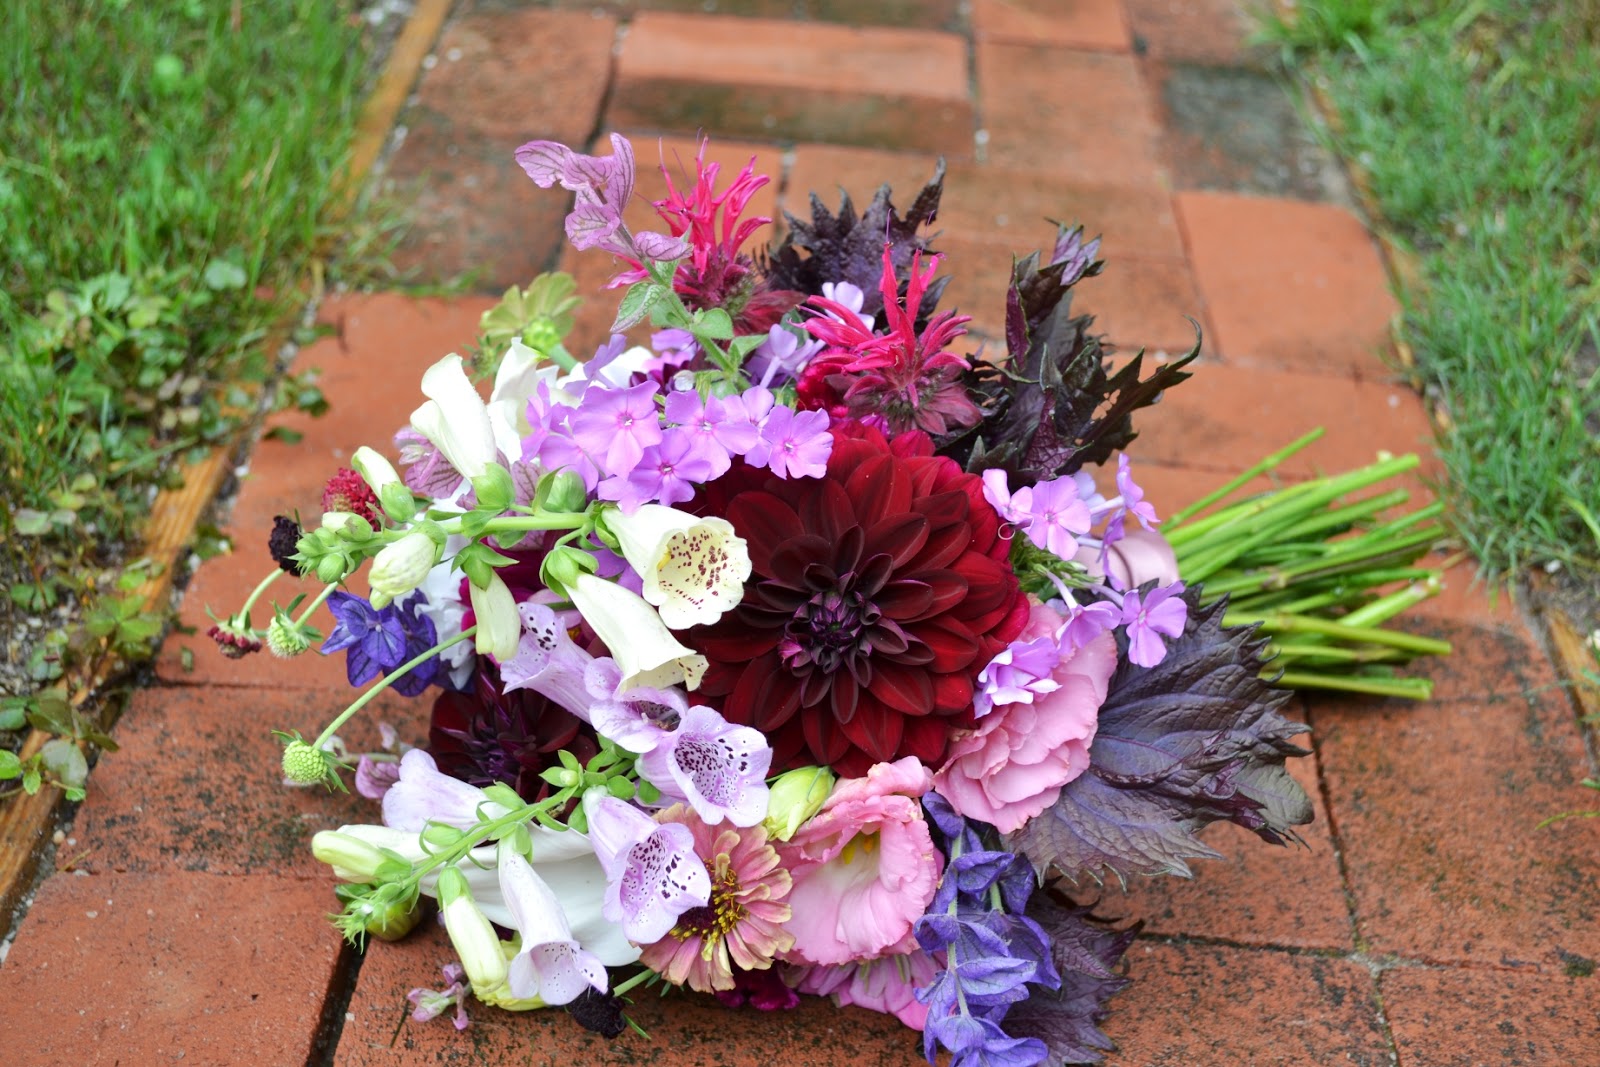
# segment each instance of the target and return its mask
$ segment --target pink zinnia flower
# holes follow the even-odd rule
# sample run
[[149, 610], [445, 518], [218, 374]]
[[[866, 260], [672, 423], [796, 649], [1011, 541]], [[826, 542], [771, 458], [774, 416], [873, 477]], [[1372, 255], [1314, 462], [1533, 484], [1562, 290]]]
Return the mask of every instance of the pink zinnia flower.
[[841, 780], [821, 810], [781, 848], [784, 864], [794, 876], [789, 927], [795, 942], [787, 960], [800, 963], [835, 964], [906, 952], [916, 946], [911, 925], [926, 912], [942, 873], [943, 859], [934, 847], [918, 799], [931, 786], [932, 776], [914, 756], [872, 766], [866, 777]]
[[668, 935], [643, 949], [640, 963], [662, 975], [670, 982], [703, 992], [735, 989], [733, 966], [748, 970], [768, 969], [775, 957], [791, 948], [794, 939], [781, 925], [790, 920], [791, 910], [785, 899], [791, 891], [791, 875], [782, 866], [762, 827], [708, 826], [687, 806], [676, 805], [658, 814], [658, 822], [684, 824], [693, 834], [696, 854], [703, 860], [711, 882], [710, 904], [684, 911]]
[[[1084, 772], [1089, 764], [1089, 749], [1096, 731], [1099, 710], [1117, 662], [1117, 648], [1111, 633], [1102, 631], [1078, 649], [1062, 644], [1059, 657], [1048, 676], [1055, 688], [1040, 693], [1041, 686], [1032, 687], [1031, 700], [996, 704], [972, 731], [959, 734], [951, 743], [948, 760], [934, 777], [934, 785], [960, 815], [992, 824], [1003, 833], [1012, 833], [1057, 800], [1064, 785]], [[1035, 605], [1018, 644], [1059, 634], [1067, 620], [1046, 606]]]

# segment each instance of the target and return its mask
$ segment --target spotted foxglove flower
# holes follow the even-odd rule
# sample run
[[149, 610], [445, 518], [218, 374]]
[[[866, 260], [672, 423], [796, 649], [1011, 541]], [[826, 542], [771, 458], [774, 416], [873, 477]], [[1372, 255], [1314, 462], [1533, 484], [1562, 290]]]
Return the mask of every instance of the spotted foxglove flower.
[[746, 542], [736, 534], [731, 523], [718, 517], [701, 518], [673, 508], [646, 504], [630, 515], [614, 513], [605, 516], [606, 527], [618, 538], [621, 553], [643, 580], [643, 598], [658, 609], [662, 623], [673, 631], [715, 622], [740, 603], [751, 568]]
[[460, 356], [452, 354], [441, 359], [423, 374], [422, 391], [430, 399], [411, 414], [411, 425], [432, 443], [455, 470], [470, 480], [483, 476], [490, 466], [497, 463], [496, 439], [487, 408], [466, 374]]
[[588, 574], [581, 574], [567, 589], [568, 595], [584, 619], [610, 651], [622, 672], [620, 689], [625, 692], [638, 686], [663, 689], [682, 683], [688, 690], [697, 687], [708, 666], [707, 658], [680, 643], [662, 621], [655, 608], [642, 598], [613, 582]]
[[508, 984], [511, 995], [519, 999], [536, 997], [550, 1005], [568, 1004], [590, 987], [603, 992], [609, 983], [603, 963], [574, 939], [560, 900], [524, 857], [515, 851], [508, 839], [502, 839], [498, 851], [498, 881], [511, 915], [513, 928], [520, 936], [520, 949], [509, 963]]
[[589, 720], [596, 732], [627, 751], [640, 754], [649, 752], [669, 739], [689, 709], [686, 697], [676, 688], [657, 689], [641, 686], [625, 692], [620, 688], [623, 676], [614, 659], [603, 657], [592, 661], [586, 670], [585, 685], [592, 702], [589, 706]]
[[589, 709], [592, 699], [586, 684], [586, 671], [595, 658], [575, 645], [557, 614], [545, 604], [529, 602], [517, 607], [523, 627], [517, 654], [501, 664], [501, 677], [504, 690], [530, 689], [546, 697], [584, 721], [589, 721]]
[[480, 813], [491, 819], [507, 813], [507, 809], [489, 800], [483, 790], [439, 771], [433, 757], [421, 749], [411, 749], [400, 760], [398, 781], [389, 787], [383, 798], [383, 816], [386, 826], [419, 834], [430, 823], [438, 823], [465, 830], [477, 824]]
[[686, 801], [708, 826], [726, 820], [739, 827], [754, 826], [766, 817], [769, 790], [764, 780], [771, 764], [772, 751], [763, 734], [750, 727], [729, 725], [715, 709], [694, 705], [667, 738], [639, 758], [638, 767], [643, 777], [669, 798]]
[[668, 935], [684, 912], [710, 904], [711, 884], [706, 867], [695, 851], [693, 833], [680, 823], [658, 823], [633, 806], [599, 791], [585, 795], [584, 807], [595, 852], [608, 878], [602, 913], [611, 921], [620, 923], [629, 940], [649, 945]]

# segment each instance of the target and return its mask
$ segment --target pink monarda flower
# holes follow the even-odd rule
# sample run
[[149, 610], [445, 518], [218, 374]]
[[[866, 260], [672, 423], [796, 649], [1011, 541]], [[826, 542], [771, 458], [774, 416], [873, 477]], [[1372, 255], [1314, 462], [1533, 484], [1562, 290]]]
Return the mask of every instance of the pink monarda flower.
[[707, 826], [692, 810], [680, 803], [658, 814], [658, 822], [683, 824], [693, 833], [696, 854], [704, 861], [712, 885], [709, 904], [684, 911], [666, 936], [643, 949], [641, 963], [674, 983], [705, 993], [735, 989], [733, 965], [748, 971], [769, 968], [775, 957], [791, 948], [794, 939], [783, 927], [792, 914], [786, 899], [791, 889], [791, 875], [782, 866], [762, 827]]
[[[972, 730], [958, 733], [951, 743], [947, 761], [934, 777], [934, 786], [960, 815], [992, 824], [1003, 833], [1011, 833], [1059, 799], [1061, 788], [1089, 768], [1089, 749], [1096, 731], [1098, 714], [1117, 663], [1117, 647], [1110, 632], [1102, 632], [1077, 649], [1063, 644], [1047, 679], [1054, 687], [1034, 686], [1030, 701], [997, 702]], [[1021, 645], [1058, 634], [1067, 620], [1046, 606], [1034, 604], [1028, 625], [1014, 644]]]
[[799, 828], [788, 843], [780, 847], [784, 865], [795, 877], [789, 900], [794, 914], [787, 926], [795, 941], [788, 962], [816, 964], [837, 964], [905, 952], [916, 946], [911, 925], [926, 912], [942, 872], [943, 858], [934, 847], [918, 799], [931, 786], [932, 774], [914, 756], [872, 766], [866, 777], [841, 780], [817, 815]]
[[930, 1007], [916, 998], [915, 989], [930, 986], [941, 966], [918, 947], [911, 952], [858, 963], [853, 962], [837, 965], [789, 968], [786, 978], [799, 993], [833, 997], [839, 1006], [855, 1006], [896, 1016], [907, 1027], [919, 1031], [925, 1028]]

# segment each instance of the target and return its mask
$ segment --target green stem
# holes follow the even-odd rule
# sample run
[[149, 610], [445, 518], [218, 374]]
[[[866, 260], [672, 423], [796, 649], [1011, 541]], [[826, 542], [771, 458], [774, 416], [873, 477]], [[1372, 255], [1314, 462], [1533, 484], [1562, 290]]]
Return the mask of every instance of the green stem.
[[432, 657], [466, 639], [475, 635], [477, 629], [476, 625], [465, 629], [459, 634], [431, 648], [391, 671], [361, 695], [326, 727], [312, 744], [312, 748], [322, 750], [339, 728], [376, 696], [409, 672]]
[[294, 622], [297, 627], [304, 625], [309, 618], [326, 600], [337, 588], [339, 583], [335, 582], [326, 585]]
[[495, 819], [479, 823], [464, 832], [459, 840], [431, 855], [426, 863], [414, 868], [408, 881], [420, 882], [421, 878], [436, 868], [459, 860], [484, 841], [495, 836], [499, 831], [519, 826], [542, 813], [557, 809], [572, 799], [572, 789], [565, 789], [541, 801], [527, 804]]
[[287, 572], [275, 566], [272, 571], [254, 588], [234, 617], [241, 625], [248, 626], [249, 615], [256, 602], [274, 582]]
[[1297, 689], [1316, 688], [1373, 695], [1428, 700], [1432, 694], [1432, 681], [1428, 679], [1410, 678], [1382, 678], [1348, 675], [1328, 675], [1306, 671], [1285, 671], [1274, 680], [1272, 671], [1263, 671], [1262, 677], [1281, 687]]
[[1352, 626], [1320, 618], [1279, 614], [1275, 613], [1256, 616], [1236, 615], [1230, 612], [1225, 615], [1223, 622], [1225, 626], [1241, 626], [1258, 623], [1271, 633], [1305, 633], [1329, 636], [1351, 643], [1365, 643], [1406, 650], [1423, 655], [1448, 655], [1452, 649], [1448, 642], [1406, 633], [1368, 627]]
[[647, 981], [655, 972], [647, 969], [612, 987], [610, 992], [614, 996], [622, 996]]
[[1375, 626], [1438, 594], [1440, 584], [1436, 581], [1417, 583], [1380, 598], [1346, 615], [1340, 620], [1344, 625], [1361, 627]]
[[1393, 649], [1349, 648], [1311, 644], [1278, 644], [1274, 642], [1268, 645], [1267, 654], [1278, 661], [1280, 666], [1295, 661], [1311, 659], [1330, 663], [1358, 664], [1369, 663], [1405, 662], [1410, 658], [1403, 652]]
[[566, 350], [563, 344], [558, 342], [549, 350], [542, 353], [563, 370], [569, 372], [575, 370], [580, 362]]
[[1284, 460], [1313, 443], [1325, 433], [1324, 428], [1318, 427], [1281, 450], [1267, 457], [1220, 488], [1208, 494], [1172, 515], [1165, 521], [1164, 529], [1170, 531], [1197, 513], [1229, 496], [1254, 478], [1276, 468]]

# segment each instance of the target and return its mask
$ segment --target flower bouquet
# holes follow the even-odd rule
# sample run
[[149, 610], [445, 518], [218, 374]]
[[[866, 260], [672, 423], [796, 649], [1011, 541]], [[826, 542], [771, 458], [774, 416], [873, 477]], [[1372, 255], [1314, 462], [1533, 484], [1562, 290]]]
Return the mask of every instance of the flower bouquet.
[[[1305, 727], [1284, 715], [1265, 636], [1228, 625], [1225, 603], [1187, 582], [1125, 455], [1135, 413], [1184, 380], [1197, 349], [1148, 373], [1139, 355], [1114, 369], [1088, 318], [1070, 314], [1072, 287], [1103, 268], [1081, 228], [1061, 228], [1052, 250], [1014, 264], [1001, 354], [958, 352], [968, 318], [935, 308], [946, 282], [924, 229], [938, 210], [942, 169], [901, 216], [884, 188], [861, 215], [847, 199], [836, 215], [820, 203], [764, 253], [744, 249], [767, 219], [742, 216], [765, 179], [747, 165], [724, 187], [702, 152], [691, 180], [655, 204], [663, 228], [637, 233], [622, 222], [636, 178], [631, 146], [615, 134], [607, 158], [535, 141], [516, 154], [534, 183], [571, 192], [570, 240], [617, 257], [621, 298], [610, 341], [582, 363], [565, 349], [576, 301], [571, 278], [546, 275], [487, 314], [473, 363], [450, 354], [422, 376], [423, 401], [395, 439], [403, 472], [368, 447], [330, 481], [314, 528], [280, 517], [269, 542], [279, 569], [211, 633], [229, 652], [345, 654], [351, 685], [371, 685], [315, 739], [284, 735], [287, 781], [338, 787], [352, 758], [356, 790], [381, 802], [381, 822], [316, 834], [312, 849], [340, 881], [338, 926], [353, 941], [404, 936], [432, 897], [457, 953], [444, 989], [413, 992], [418, 1020], [449, 1012], [464, 1027], [466, 995], [509, 1010], [564, 1006], [581, 1025], [615, 1038], [625, 1030], [627, 993], [647, 982], [775, 1011], [813, 994], [895, 1015], [958, 1064], [1088, 1063], [1111, 1046], [1098, 1028], [1134, 927], [1114, 928], [1061, 893], [1060, 884], [1188, 871], [1207, 823], [1232, 820], [1272, 843], [1293, 842], [1312, 805], [1283, 767]], [[1260, 570], [1296, 562], [1261, 550], [1279, 540], [1325, 560], [1328, 538], [1378, 513], [1332, 504], [1391, 471], [1185, 517], [1184, 557], [1258, 599], [1258, 624], [1315, 608], [1366, 614], [1309, 636], [1308, 665], [1337, 671], [1343, 638], [1382, 635], [1377, 580], [1328, 593], [1362, 567], [1300, 568], [1298, 594]], [[335, 732], [381, 689], [434, 697], [427, 745], [352, 756]], [[1367, 571], [1423, 589], [1428, 572], [1404, 570], [1422, 552], [1378, 530]], [[283, 574], [314, 578], [323, 588], [252, 626], [251, 606]], [[307, 620], [326, 602], [337, 624], [324, 638]], [[369, 598], [340, 588], [365, 567]], [[630, 346], [626, 332], [649, 322], [649, 345]], [[485, 402], [470, 372], [493, 379]], [[1440, 650], [1399, 643], [1397, 656]]]

